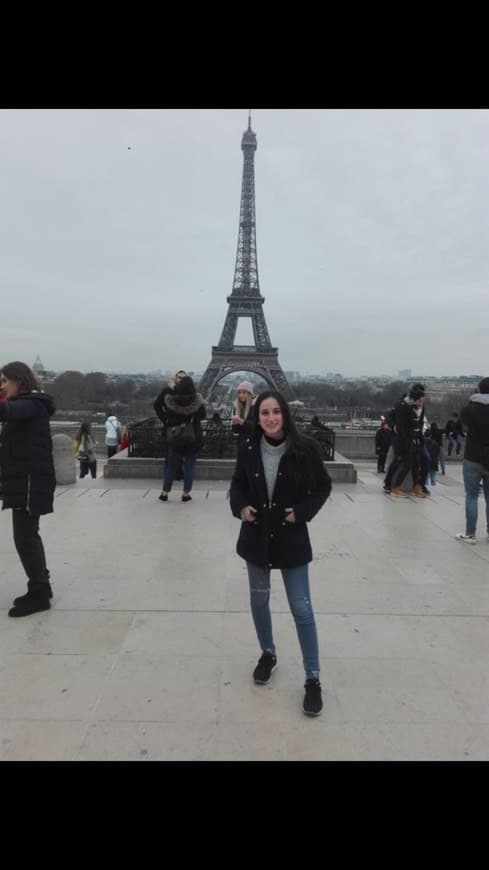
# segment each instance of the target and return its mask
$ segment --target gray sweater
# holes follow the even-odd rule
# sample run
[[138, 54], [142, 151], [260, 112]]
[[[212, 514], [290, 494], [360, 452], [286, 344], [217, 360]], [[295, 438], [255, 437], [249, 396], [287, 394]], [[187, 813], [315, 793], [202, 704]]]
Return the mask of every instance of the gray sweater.
[[286, 450], [286, 441], [276, 446], [267, 442], [265, 436], [262, 436], [260, 446], [269, 501], [271, 501], [279, 466], [280, 461]]

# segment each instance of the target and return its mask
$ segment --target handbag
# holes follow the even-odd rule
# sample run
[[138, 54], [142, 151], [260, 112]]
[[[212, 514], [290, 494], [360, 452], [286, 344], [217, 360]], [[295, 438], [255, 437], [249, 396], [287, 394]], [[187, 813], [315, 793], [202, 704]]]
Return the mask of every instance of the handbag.
[[196, 435], [192, 420], [190, 419], [185, 422], [177, 425], [168, 427], [167, 438], [168, 447], [177, 450], [184, 447], [193, 446], [196, 442]]

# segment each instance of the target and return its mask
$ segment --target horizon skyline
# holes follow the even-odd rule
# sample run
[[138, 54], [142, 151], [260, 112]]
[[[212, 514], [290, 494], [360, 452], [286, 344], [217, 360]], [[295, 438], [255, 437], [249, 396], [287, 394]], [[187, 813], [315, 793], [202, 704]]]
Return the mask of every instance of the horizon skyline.
[[[332, 377], [339, 376], [344, 380], [350, 380], [366, 378], [388, 378], [408, 382], [423, 378], [430, 379], [465, 379], [484, 378], [485, 374], [472, 372], [462, 373], [445, 373], [441, 375], [435, 375], [431, 373], [420, 373], [412, 372], [408, 378], [401, 378], [399, 373], [395, 374], [388, 372], [346, 375], [340, 372], [335, 372]], [[68, 372], [78, 372], [84, 375], [98, 373], [108, 375], [149, 376], [173, 376], [180, 368], [162, 368], [146, 371], [140, 370], [136, 371], [109, 369], [91, 369], [87, 370], [70, 368], [54, 369], [48, 367], [43, 370], [59, 375]], [[284, 369], [284, 372], [298, 374], [304, 381], [308, 377], [317, 377], [324, 378], [328, 375], [318, 372]], [[228, 373], [222, 380], [239, 375], [244, 372], [257, 379], [264, 379], [255, 372], [243, 369]], [[183, 369], [193, 377], [202, 376], [205, 370]]]

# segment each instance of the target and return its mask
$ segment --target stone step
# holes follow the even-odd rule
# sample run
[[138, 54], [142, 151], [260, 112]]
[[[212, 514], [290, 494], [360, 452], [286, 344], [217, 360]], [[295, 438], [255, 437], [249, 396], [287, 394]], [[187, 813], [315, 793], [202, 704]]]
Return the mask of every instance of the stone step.
[[[104, 478], [163, 478], [164, 459], [159, 458], [127, 457], [127, 449], [109, 458], [104, 467]], [[195, 479], [214, 480], [230, 480], [234, 469], [235, 459], [199, 459], [196, 465]], [[334, 482], [351, 483], [357, 483], [357, 472], [352, 462], [336, 452], [334, 461], [326, 461], [325, 465], [331, 477]]]

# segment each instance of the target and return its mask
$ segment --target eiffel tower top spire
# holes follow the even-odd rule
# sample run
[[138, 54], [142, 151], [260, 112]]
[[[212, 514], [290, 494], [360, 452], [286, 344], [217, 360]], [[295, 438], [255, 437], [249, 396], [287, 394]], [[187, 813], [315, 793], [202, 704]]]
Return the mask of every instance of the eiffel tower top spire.
[[253, 149], [253, 151], [257, 151], [257, 138], [255, 133], [251, 127], [251, 109], [249, 109], [248, 126], [247, 130], [243, 133], [241, 145], [241, 149], [245, 152], [245, 149]]
[[[242, 299], [251, 297], [259, 300], [263, 303], [264, 299], [260, 293], [257, 261], [256, 240], [254, 154], [257, 149], [257, 137], [251, 126], [251, 110], [249, 110], [248, 127], [242, 135], [241, 146], [243, 153], [243, 168], [238, 241], [232, 293], [228, 298], [228, 302], [237, 297]], [[268, 346], [272, 346], [268, 335], [263, 335], [262, 338]]]

